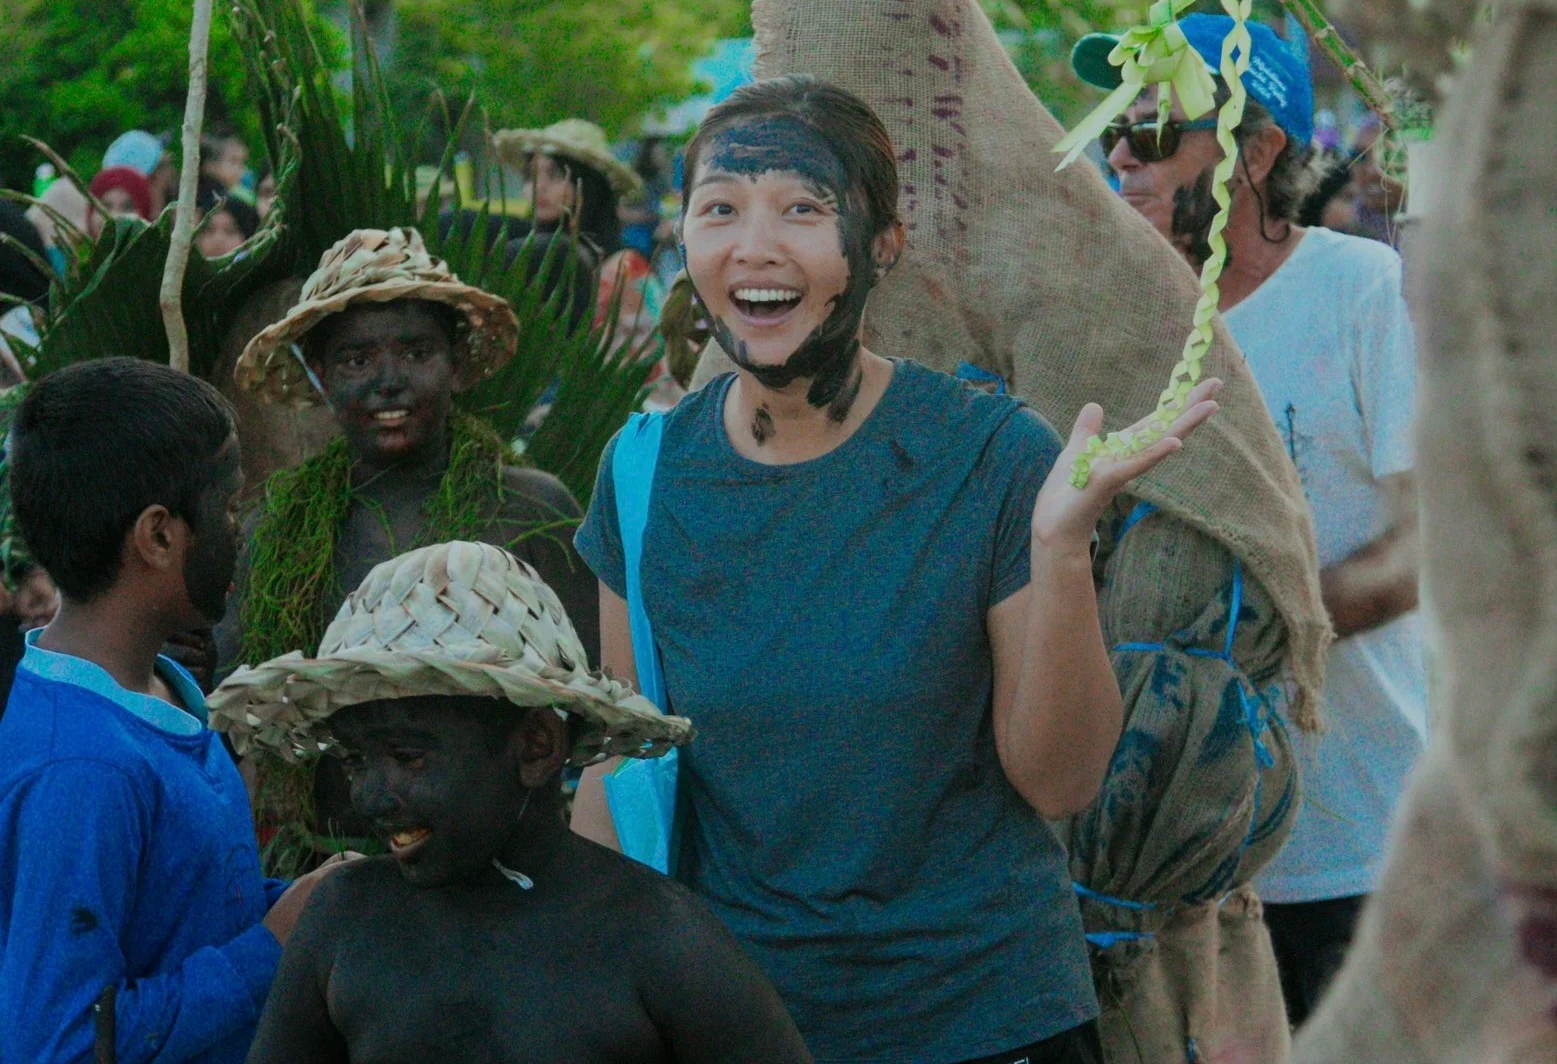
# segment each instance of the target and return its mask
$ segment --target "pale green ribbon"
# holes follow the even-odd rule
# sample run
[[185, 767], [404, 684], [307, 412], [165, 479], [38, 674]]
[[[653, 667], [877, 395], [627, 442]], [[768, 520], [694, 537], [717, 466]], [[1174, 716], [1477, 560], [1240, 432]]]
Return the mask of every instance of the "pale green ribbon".
[[[1219, 279], [1226, 263], [1227, 249], [1223, 234], [1230, 212], [1229, 182], [1237, 163], [1238, 149], [1233, 132], [1241, 121], [1248, 95], [1241, 79], [1248, 67], [1252, 44], [1247, 27], [1253, 0], [1222, 0], [1223, 9], [1233, 18], [1234, 27], [1224, 40], [1219, 68], [1222, 79], [1230, 88], [1230, 95], [1219, 111], [1216, 135], [1224, 155], [1214, 169], [1211, 195], [1219, 208], [1210, 225], [1207, 242], [1212, 252], [1200, 271], [1201, 294], [1194, 311], [1192, 329], [1154, 413], [1142, 429], [1091, 437], [1084, 453], [1075, 460], [1070, 480], [1077, 489], [1087, 486], [1092, 463], [1101, 457], [1122, 458], [1137, 454], [1162, 438], [1184, 409], [1188, 395], [1201, 376], [1201, 362], [1213, 339], [1213, 319], [1219, 306]], [[1160, 54], [1160, 61], [1137, 66], [1144, 73], [1133, 83], [1128, 59], [1124, 65], [1126, 81], [1089, 117], [1055, 146], [1056, 151], [1072, 149], [1062, 168], [1134, 100], [1145, 84], [1160, 83], [1178, 90], [1188, 118], [1198, 117], [1214, 104], [1214, 84], [1197, 52], [1183, 47], [1196, 60], [1194, 65], [1183, 59], [1170, 62], [1167, 50]], [[1159, 0], [1151, 9], [1152, 26], [1128, 32], [1109, 58], [1116, 65], [1127, 40], [1168, 42], [1185, 40], [1173, 16], [1194, 0]], [[1202, 99], [1185, 95], [1182, 70], [1193, 65], [1201, 71], [1210, 87], [1198, 112], [1191, 107]], [[1159, 102], [1159, 120], [1164, 119], [1171, 104], [1166, 86]], [[1163, 81], [1149, 80], [1145, 75], [1160, 72]], [[1080, 135], [1080, 144], [1066, 145]]]
[[1159, 121], [1167, 120], [1176, 93], [1189, 120], [1197, 118], [1214, 107], [1215, 82], [1203, 59], [1189, 44], [1175, 17], [1196, 0], [1158, 0], [1148, 10], [1149, 25], [1132, 29], [1123, 34], [1108, 57], [1110, 63], [1121, 68], [1122, 83], [1102, 103], [1054, 146], [1053, 151], [1067, 153], [1057, 169], [1063, 169], [1079, 156], [1090, 142], [1098, 138], [1109, 124], [1133, 102], [1147, 85], [1160, 84]]

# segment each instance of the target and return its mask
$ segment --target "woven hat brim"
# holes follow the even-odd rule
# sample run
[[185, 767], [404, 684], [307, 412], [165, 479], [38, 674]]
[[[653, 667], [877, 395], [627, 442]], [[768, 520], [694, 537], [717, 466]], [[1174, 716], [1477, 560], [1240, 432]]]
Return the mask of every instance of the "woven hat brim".
[[494, 373], [517, 352], [519, 322], [505, 299], [459, 282], [434, 282], [410, 279], [382, 282], [299, 303], [283, 319], [258, 333], [246, 346], [235, 367], [234, 379], [242, 390], [253, 392], [266, 402], [299, 406], [319, 405], [323, 401], [305, 370], [292, 353], [290, 348], [325, 318], [356, 304], [372, 302], [385, 303], [401, 300], [424, 300], [444, 303], [462, 312], [470, 326], [465, 341], [465, 370], [471, 382]]
[[587, 674], [551, 670], [555, 676], [542, 675], [509, 662], [464, 661], [437, 651], [397, 651], [363, 648], [343, 650], [328, 658], [308, 659], [297, 651], [258, 666], [237, 669], [208, 699], [212, 729], [227, 733], [240, 755], [257, 743], [290, 760], [322, 752], [330, 743], [326, 723], [337, 710], [367, 702], [422, 696], [469, 696], [497, 698], [522, 707], [552, 706], [583, 717], [590, 725], [571, 751], [567, 763], [580, 767], [611, 756], [654, 758], [690, 740], [696, 733], [687, 718], [662, 715], [651, 702], [616, 683]]
[[522, 167], [525, 158], [535, 154], [544, 154], [576, 159], [604, 173], [617, 195], [626, 195], [643, 188], [643, 179], [634, 169], [612, 155], [603, 153], [548, 135], [545, 130], [503, 130], [494, 135], [494, 143], [500, 158], [517, 169]]

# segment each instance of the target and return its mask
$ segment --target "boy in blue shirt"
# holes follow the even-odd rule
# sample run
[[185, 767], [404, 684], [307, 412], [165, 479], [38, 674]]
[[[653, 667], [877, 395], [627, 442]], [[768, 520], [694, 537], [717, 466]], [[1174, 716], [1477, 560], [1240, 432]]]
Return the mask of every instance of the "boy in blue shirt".
[[171, 634], [218, 620], [229, 594], [237, 545], [236, 498], [242, 479], [231, 408], [210, 385], [186, 374], [133, 358], [82, 362], [41, 379], [15, 412], [8, 449], [14, 514], [24, 539], [61, 589], [61, 608], [50, 625], [30, 634], [0, 729], [0, 1061], [85, 1061], [112, 1036], [117, 1064], [243, 1061], [287, 938], [320, 873], [289, 884], [263, 878], [245, 788], [220, 738], [207, 729], [203, 696], [186, 671], [157, 653]]

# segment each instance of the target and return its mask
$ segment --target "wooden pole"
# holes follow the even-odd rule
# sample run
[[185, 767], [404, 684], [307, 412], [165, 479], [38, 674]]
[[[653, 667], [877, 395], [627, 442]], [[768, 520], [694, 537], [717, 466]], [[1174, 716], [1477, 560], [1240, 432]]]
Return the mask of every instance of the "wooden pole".
[[173, 368], [187, 372], [189, 367], [188, 333], [182, 310], [182, 285], [191, 248], [200, 159], [200, 140], [206, 99], [208, 47], [213, 4], [211, 0], [194, 0], [194, 5], [189, 53], [189, 85], [182, 131], [183, 156], [174, 226], [160, 291], [160, 304], [169, 342], [170, 364]]

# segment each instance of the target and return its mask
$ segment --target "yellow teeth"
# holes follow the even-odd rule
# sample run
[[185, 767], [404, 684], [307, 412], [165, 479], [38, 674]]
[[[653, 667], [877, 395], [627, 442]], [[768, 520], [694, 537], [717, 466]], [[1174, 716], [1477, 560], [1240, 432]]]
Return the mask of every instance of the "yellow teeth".
[[402, 848], [415, 844], [431, 834], [430, 829], [417, 829], [409, 832], [399, 832], [391, 836], [391, 841], [394, 846]]
[[395, 421], [407, 417], [409, 412], [405, 410], [393, 410], [391, 411], [382, 411], [374, 414], [374, 418], [379, 421]]

